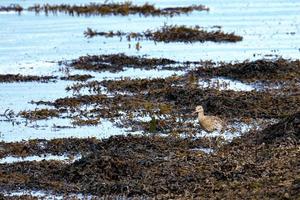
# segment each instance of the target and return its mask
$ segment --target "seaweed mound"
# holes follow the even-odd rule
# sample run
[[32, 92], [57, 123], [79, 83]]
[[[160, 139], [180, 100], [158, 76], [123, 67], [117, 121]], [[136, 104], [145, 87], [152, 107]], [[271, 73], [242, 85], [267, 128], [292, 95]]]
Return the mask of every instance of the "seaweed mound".
[[157, 8], [153, 5], [146, 3], [142, 5], [135, 5], [130, 2], [126, 2], [122, 3], [107, 3], [101, 4], [93, 3], [82, 5], [73, 5], [65, 4], [55, 5], [43, 4], [45, 5], [36, 4], [27, 8], [24, 8], [17, 4], [12, 4], [8, 6], [0, 6], [0, 12], [5, 12], [14, 11], [20, 13], [24, 11], [34, 12], [38, 14], [43, 12], [47, 15], [50, 13], [56, 14], [59, 13], [63, 13], [68, 14], [72, 16], [93, 16], [98, 15], [102, 16], [109, 15], [117, 15], [126, 16], [135, 14], [139, 14], [141, 16], [176, 16], [182, 14], [188, 14], [194, 11], [209, 11], [208, 7], [201, 5], [195, 5], [184, 7], [170, 7], [161, 9]]
[[243, 38], [240, 36], [236, 35], [233, 33], [226, 33], [219, 31], [221, 30], [216, 31], [208, 32], [204, 30], [201, 30], [200, 27], [172, 26], [165, 26], [161, 28], [161, 29], [154, 32], [148, 31], [146, 31], [145, 36], [155, 41], [172, 42], [193, 42], [197, 41], [202, 42], [208, 41], [219, 42], [237, 42], [242, 40]]
[[[299, 113], [291, 116], [275, 125], [255, 134], [250, 133], [220, 148], [216, 147], [214, 153], [207, 154], [196, 149], [200, 147], [207, 147], [208, 143], [202, 139], [192, 140], [170, 137], [124, 136], [116, 136], [101, 141], [95, 140], [85, 145], [86, 141], [79, 142], [83, 144], [82, 148], [87, 150], [85, 155], [79, 160], [69, 164], [56, 161], [26, 162], [0, 165], [0, 188], [19, 189], [32, 189], [51, 190], [55, 192], [68, 194], [81, 193], [88, 195], [94, 195], [98, 198], [105, 196], [120, 196], [131, 199], [135, 198], [140, 199], [232, 199], [238, 198], [243, 199], [247, 198], [264, 199], [299, 199], [300, 177], [299, 159], [300, 157], [299, 144], [283, 146], [271, 142], [293, 136], [299, 139]], [[67, 151], [75, 149], [79, 146], [70, 141], [63, 144], [58, 140], [51, 142], [50, 147], [58, 142], [61, 148], [66, 148]], [[273, 134], [270, 145], [265, 145], [264, 142], [256, 143], [251, 138], [267, 141], [259, 135]], [[276, 134], [282, 131], [286, 134]], [[54, 146], [52, 150], [57, 150]]]
[[53, 81], [58, 77], [52, 76], [34, 76], [30, 75], [12, 74], [0, 74], [0, 83], [7, 82], [31, 82], [35, 81], [40, 82], [46, 82]]
[[[140, 196], [155, 196], [159, 194], [163, 194], [169, 191], [179, 194], [184, 192], [184, 190], [188, 190], [189, 186], [194, 185], [195, 180], [200, 181], [201, 177], [195, 170], [190, 170], [186, 171], [185, 169], [191, 169], [193, 165], [191, 158], [185, 157], [191, 153], [188, 149], [197, 147], [202, 140], [191, 141], [171, 138], [166, 139], [158, 137], [139, 137], [131, 136], [127, 137], [123, 136], [117, 136], [106, 140], [102, 145], [103, 149], [96, 153], [94, 153], [75, 162], [62, 171], [62, 177], [68, 182], [82, 185], [85, 191], [95, 194], [107, 195], [118, 194], [126, 195], [127, 197]], [[188, 162], [184, 162], [185, 159], [191, 160]], [[186, 177], [181, 175], [186, 173]]]
[[250, 62], [246, 61], [241, 63], [231, 64], [225, 64], [218, 67], [212, 68], [210, 67], [198, 68], [195, 73], [199, 76], [222, 76], [240, 80], [248, 82], [259, 80], [263, 81], [265, 80], [272, 81], [285, 80], [300, 79], [300, 61], [298, 60], [292, 61], [280, 58], [276, 60], [258, 60]]
[[135, 39], [138, 41], [142, 39], [146, 39], [151, 40], [158, 42], [163, 42], [167, 43], [172, 42], [186, 42], [184, 43], [201, 42], [209, 41], [216, 42], [236, 42], [240, 41], [244, 38], [233, 33], [225, 33], [220, 30], [214, 31], [207, 31], [202, 29], [198, 26], [192, 27], [172, 25], [165, 25], [159, 29], [155, 31], [149, 30], [149, 29], [142, 33], [136, 32], [127, 33], [118, 31], [116, 32], [111, 31], [107, 32], [99, 32], [95, 30], [88, 28], [84, 33], [85, 36], [89, 38], [96, 36], [100, 36], [111, 37], [117, 36], [121, 38], [126, 35], [127, 40], [131, 42], [131, 39]]
[[112, 54], [110, 55], [103, 55], [83, 56], [75, 60], [74, 60], [70, 63], [63, 63], [68, 66], [73, 67], [76, 69], [96, 71], [107, 71], [116, 72], [124, 70], [124, 68], [128, 67], [133, 68], [154, 69], [160, 66], [170, 65], [171, 64], [175, 64], [176, 62], [175, 61], [163, 58], [147, 58], [139, 56], [128, 56], [124, 54]]
[[275, 144], [275, 143], [283, 145], [284, 144], [300, 144], [300, 111], [295, 114], [290, 116], [278, 123], [270, 126], [262, 131], [258, 140], [258, 142], [262, 143], [263, 142], [267, 144]]

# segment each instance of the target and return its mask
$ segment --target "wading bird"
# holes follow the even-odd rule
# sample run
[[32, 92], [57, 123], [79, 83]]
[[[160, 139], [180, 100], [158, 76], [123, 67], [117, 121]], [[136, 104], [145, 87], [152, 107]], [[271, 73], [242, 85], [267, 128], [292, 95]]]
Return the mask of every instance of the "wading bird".
[[197, 106], [194, 112], [192, 113], [194, 114], [198, 113], [198, 117], [199, 123], [202, 129], [209, 133], [217, 130], [218, 131], [222, 131], [223, 133], [223, 129], [224, 123], [219, 117], [215, 116], [205, 116], [204, 114], [204, 110], [202, 106]]

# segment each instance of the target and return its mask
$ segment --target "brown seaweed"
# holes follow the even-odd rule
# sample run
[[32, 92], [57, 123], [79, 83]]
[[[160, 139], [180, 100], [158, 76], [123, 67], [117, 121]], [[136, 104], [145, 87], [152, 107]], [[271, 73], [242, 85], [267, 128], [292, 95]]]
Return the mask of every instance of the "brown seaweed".
[[0, 82], [31, 82], [35, 81], [39, 82], [43, 82], [56, 81], [54, 80], [58, 77], [52, 76], [36, 76], [30, 75], [12, 74], [0, 74]]
[[23, 111], [19, 113], [19, 115], [27, 119], [34, 120], [49, 119], [47, 118], [59, 117], [59, 114], [60, 112], [54, 109], [41, 109], [39, 110], [37, 109], [33, 111]]
[[161, 9], [157, 8], [153, 5], [146, 3], [140, 6], [132, 4], [131, 2], [127, 2], [123, 3], [114, 3], [102, 4], [92, 3], [84, 5], [67, 5], [69, 4], [53, 5], [46, 4], [42, 5], [38, 4], [28, 7], [29, 8], [24, 8], [17, 4], [14, 4], [6, 7], [4, 6], [0, 7], [0, 12], [16, 11], [17, 12], [28, 11], [37, 13], [37, 14], [42, 12], [46, 14], [53, 13], [53, 14], [62, 13], [68, 14], [72, 16], [77, 15], [75, 16], [80, 16], [85, 15], [83, 16], [102, 15], [100, 16], [109, 15], [120, 15], [125, 16], [134, 14], [138, 14], [144, 16], [173, 16], [182, 14], [186, 14], [190, 13], [194, 11], [208, 11], [209, 9], [202, 5], [195, 5], [184, 7], [175, 7], [163, 8]]
[[12, 4], [8, 6], [1, 6], [0, 8], [0, 12], [9, 12], [14, 11], [20, 13], [24, 10], [24, 8], [17, 4]]
[[96, 36], [114, 37], [116, 36], [121, 38], [125, 36], [129, 42], [132, 39], [138, 40], [145, 39], [152, 40], [156, 42], [167, 42], [165, 43], [174, 42], [184, 42], [186, 43], [212, 41], [215, 42], [237, 42], [242, 40], [243, 38], [233, 33], [225, 33], [219, 30], [215, 31], [210, 31], [210, 32], [203, 30], [198, 26], [192, 27], [172, 25], [165, 25], [156, 31], [148, 30], [142, 33], [130, 32], [132, 33], [116, 32], [111, 31], [109, 32], [99, 32], [95, 30], [88, 28], [84, 33], [85, 36], [90, 38]]
[[[107, 71], [116, 72], [124, 70], [124, 68], [133, 68], [150, 69], [154, 69], [165, 66], [168, 66], [172, 64], [176, 64], [177, 62], [173, 60], [162, 58], [147, 58], [139, 56], [128, 56], [124, 54], [112, 54], [110, 55], [103, 55], [83, 56], [68, 63], [63, 63], [66, 65], [73, 68], [78, 69], [96, 71]], [[173, 68], [176, 69], [176, 67]]]
[[83, 82], [89, 80], [87, 79], [95, 78], [91, 75], [87, 74], [83, 75], [76, 74], [74, 75], [70, 75], [63, 77], [61, 77], [61, 80], [66, 80], [77, 81], [81, 81]]

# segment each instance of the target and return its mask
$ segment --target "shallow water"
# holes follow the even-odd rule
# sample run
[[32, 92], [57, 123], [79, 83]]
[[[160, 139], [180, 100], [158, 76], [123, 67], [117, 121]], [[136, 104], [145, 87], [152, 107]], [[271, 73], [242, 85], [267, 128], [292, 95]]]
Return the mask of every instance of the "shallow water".
[[[172, 17], [141, 17], [137, 15], [125, 16], [110, 16], [74, 17], [63, 14], [45, 16], [44, 14], [37, 15], [33, 13], [23, 12], [20, 16], [16, 13], [0, 13], [0, 74], [11, 73], [16, 73], [35, 75], [64, 75], [60, 71], [57, 61], [74, 59], [82, 55], [121, 53], [125, 53], [129, 55], [146, 55], [150, 57], [165, 57], [180, 61], [192, 60], [235, 61], [253, 60], [272, 54], [278, 54], [285, 58], [297, 59], [300, 55], [300, 17], [299, 13], [300, 7], [300, 0], [276, 0], [272, 1], [266, 0], [234, 0], [229, 3], [223, 0], [183, 1], [176, 0], [164, 1], [156, 1], [152, 0], [146, 2], [153, 3], [159, 7], [187, 6], [200, 3], [210, 7], [210, 12], [195, 12], [191, 14]], [[139, 51], [134, 48], [136, 41], [129, 42], [124, 39], [97, 37], [89, 39], [83, 37], [83, 33], [88, 27], [101, 31], [111, 31], [139, 32], [149, 29], [155, 29], [165, 24], [164, 23], [190, 26], [197, 25], [210, 29], [216, 25], [221, 25], [224, 32], [233, 32], [244, 37], [243, 42], [233, 43], [217, 43], [211, 42], [187, 44], [183, 43], [155, 43], [151, 41], [140, 41], [142, 47]], [[0, 140], [7, 141], [16, 141], [40, 138], [48, 139], [66, 137], [89, 137], [94, 136], [101, 138], [117, 134], [125, 134], [131, 131], [114, 127], [116, 126], [104, 118], [99, 126], [59, 129], [55, 126], [65, 126], [70, 125], [70, 120], [64, 119], [43, 120], [39, 122], [22, 121], [18, 124], [2, 121], [6, 118], [0, 117]], [[73, 95], [65, 92], [65, 87], [74, 83], [70, 81], [58, 81], [54, 83], [0, 83], [0, 114], [9, 109], [17, 113], [22, 110], [35, 109], [36, 106], [29, 103], [30, 101], [49, 100]], [[161, 71], [152, 70], [127, 69], [118, 73], [105, 72], [101, 73], [89, 73], [95, 76], [94, 80], [118, 79], [122, 77], [139, 78], [147, 78], [166, 77], [175, 74], [179, 75], [185, 73], [165, 70]], [[217, 87], [221, 89], [226, 89], [240, 91], [250, 91], [257, 88], [255, 86], [220, 78], [216, 78], [209, 81], [199, 82], [200, 87]], [[60, 4], [61, 0], [28, 0], [24, 1], [12, 0], [1, 0], [0, 5], [6, 5], [17, 3], [26, 7], [38, 3]], [[86, 4], [85, 0], [67, 0], [62, 3], [79, 4]], [[87, 72], [75, 70], [71, 74], [84, 74]], [[142, 4], [146, 1], [138, 0], [133, 3]], [[229, 135], [228, 139], [235, 137]], [[131, 48], [127, 47], [131, 43]]]
[[6, 164], [19, 162], [34, 161], [44, 161], [55, 160], [59, 161], [68, 162], [68, 163], [73, 162], [80, 159], [81, 157], [81, 155], [78, 155], [74, 157], [70, 157], [66, 155], [59, 156], [48, 154], [44, 154], [46, 155], [36, 156], [20, 157], [8, 156], [1, 159], [0, 160], [0, 164]]
[[206, 80], [199, 80], [198, 84], [200, 88], [215, 88], [220, 90], [224, 90], [243, 91], [250, 91], [258, 89], [254, 84], [246, 84], [239, 81], [232, 80], [219, 77], [221, 78], [213, 78]]
[[58, 138], [71, 138], [69, 137], [82, 138], [95, 137], [100, 139], [103, 138], [107, 138], [114, 135], [126, 135], [129, 133], [134, 134], [138, 134], [141, 132], [132, 132], [130, 128], [120, 128], [110, 121], [105, 119], [100, 119], [100, 123], [96, 126], [78, 126], [74, 129], [71, 124], [71, 120], [67, 119], [62, 119], [54, 118], [50, 120], [41, 120], [33, 122], [32, 123], [23, 121], [19, 124], [8, 122], [0, 121], [0, 141], [11, 142], [33, 139], [49, 139], [47, 140]]
[[197, 137], [216, 137], [220, 136], [225, 139], [225, 140], [230, 141], [237, 137], [240, 137], [241, 135], [246, 133], [252, 129], [255, 128], [255, 124], [248, 124], [240, 122], [234, 122], [236, 123], [228, 124], [227, 126], [227, 130], [224, 131], [224, 133], [220, 133], [219, 131], [215, 131], [211, 133], [208, 133], [204, 131], [200, 131], [196, 136]]
[[91, 195], [77, 194], [68, 194], [67, 196], [63, 194], [64, 195], [55, 194], [48, 191], [38, 190], [19, 190], [17, 191], [4, 191], [3, 194], [5, 196], [16, 196], [29, 195], [35, 197], [39, 198], [37, 199], [52, 200], [62, 200], [66, 198], [70, 199], [87, 200], [91, 200], [95, 198]]

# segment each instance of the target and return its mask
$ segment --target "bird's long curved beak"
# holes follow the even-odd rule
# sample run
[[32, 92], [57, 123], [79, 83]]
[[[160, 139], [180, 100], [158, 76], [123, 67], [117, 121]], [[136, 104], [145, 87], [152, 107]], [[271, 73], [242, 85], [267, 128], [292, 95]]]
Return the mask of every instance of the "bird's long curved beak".
[[191, 113], [193, 114], [191, 115], [194, 115], [198, 113], [195, 111]]

